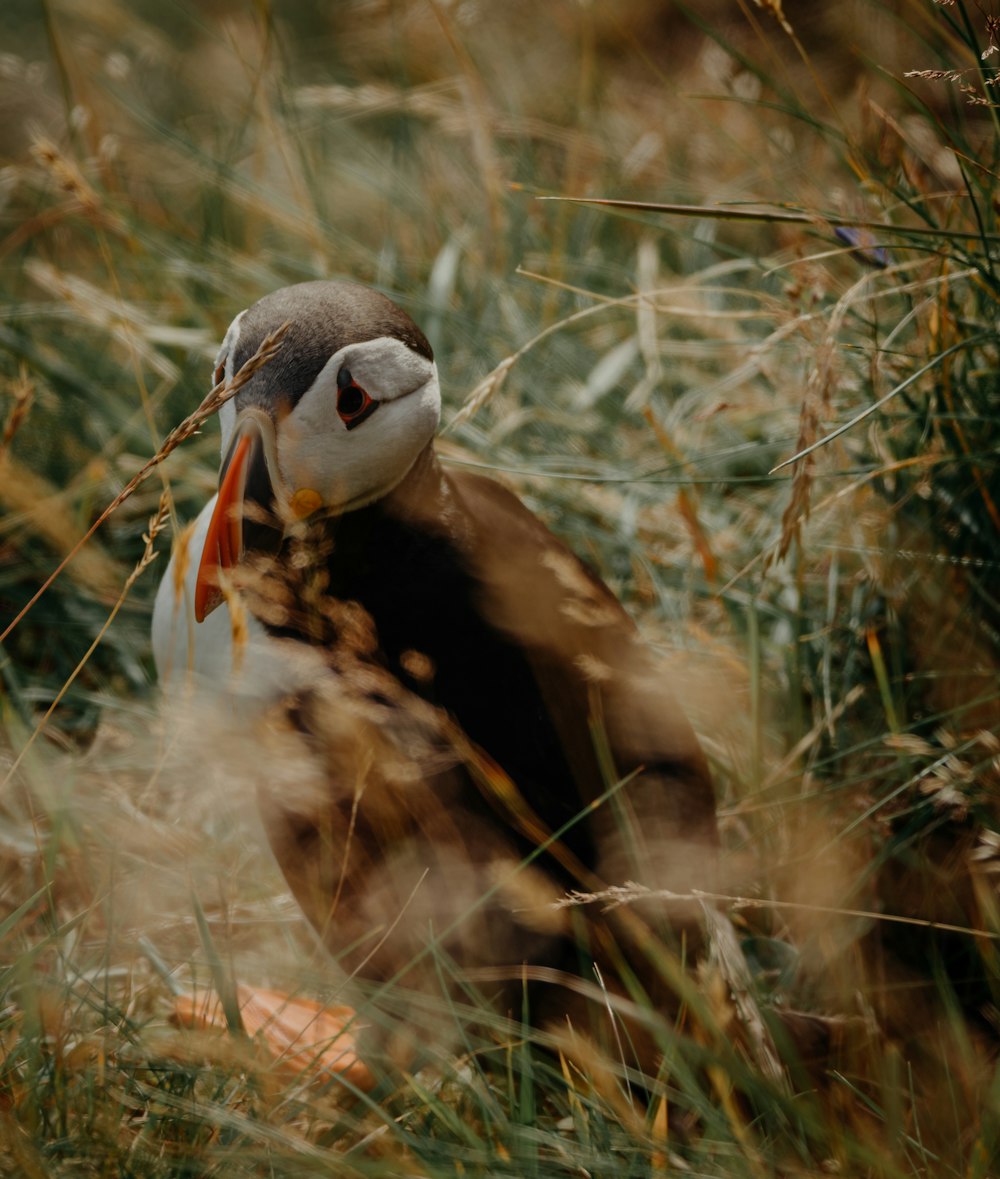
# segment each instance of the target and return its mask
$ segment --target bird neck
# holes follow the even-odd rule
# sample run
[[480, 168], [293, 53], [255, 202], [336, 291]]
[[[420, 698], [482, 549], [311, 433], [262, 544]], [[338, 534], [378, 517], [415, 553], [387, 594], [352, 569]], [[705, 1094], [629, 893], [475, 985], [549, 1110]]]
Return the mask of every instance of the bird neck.
[[444, 473], [431, 441], [420, 453], [405, 475], [380, 501], [385, 508], [395, 514], [401, 509], [405, 511], [426, 500], [435, 501], [439, 499], [444, 478]]
[[445, 535], [458, 549], [464, 549], [470, 534], [470, 523], [463, 508], [431, 442], [424, 449], [399, 484], [379, 502], [380, 509], [388, 516], [414, 527], [427, 530], [430, 534]]
[[316, 520], [303, 536], [311, 559], [292, 563], [298, 568], [323, 566], [328, 591], [335, 599], [357, 601], [373, 614], [380, 614], [382, 607], [403, 617], [407, 613], [405, 602], [422, 587], [432, 598], [449, 590], [459, 594], [458, 582], [466, 583], [470, 576], [468, 565], [475, 535], [469, 515], [430, 442], [392, 491], [362, 507]]

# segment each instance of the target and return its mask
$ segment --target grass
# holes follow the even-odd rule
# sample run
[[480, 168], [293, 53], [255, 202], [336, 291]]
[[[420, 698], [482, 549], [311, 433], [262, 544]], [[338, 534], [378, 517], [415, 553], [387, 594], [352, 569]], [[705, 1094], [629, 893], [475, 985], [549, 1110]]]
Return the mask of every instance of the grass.
[[[7, 6], [0, 63], [3, 318], [0, 327], [0, 628], [11, 620], [204, 395], [215, 345], [234, 313], [274, 286], [332, 274], [375, 284], [401, 302], [428, 332], [442, 368], [447, 458], [495, 471], [602, 573], [672, 663], [716, 774], [738, 956], [717, 939], [679, 1022], [652, 1017], [665, 1063], [639, 1090], [624, 1061], [488, 1015], [475, 996], [426, 1018], [453, 1024], [455, 1042], [413, 1076], [385, 1077], [371, 1096], [281, 1076], [248, 1041], [176, 1031], [167, 1020], [175, 990], [218, 976], [337, 998], [339, 985], [265, 853], [247, 783], [266, 753], [248, 758], [228, 719], [160, 711], [152, 683], [147, 618], [169, 530], [193, 516], [215, 484], [217, 452], [211, 425], [176, 449], [110, 516], [0, 645], [0, 1169], [13, 1175], [448, 1174], [993, 1175], [998, 1153], [998, 651], [1000, 647], [996, 181], [995, 22], [975, 3], [792, 7], [704, 4], [686, 14], [633, 0], [612, 6], [341, 5], [328, 14], [302, 6]], [[769, 1072], [755, 1020], [768, 1002], [839, 1018], [836, 1052], [809, 1073], [772, 1028], [784, 1074]], [[621, 207], [538, 200], [536, 196], [620, 198]]]

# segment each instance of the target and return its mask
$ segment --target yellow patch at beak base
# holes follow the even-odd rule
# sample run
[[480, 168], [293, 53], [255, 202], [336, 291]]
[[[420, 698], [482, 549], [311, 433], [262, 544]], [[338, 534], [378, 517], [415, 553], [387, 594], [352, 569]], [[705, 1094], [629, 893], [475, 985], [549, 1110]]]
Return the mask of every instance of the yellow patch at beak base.
[[309, 488], [300, 488], [294, 492], [289, 501], [289, 505], [296, 518], [303, 519], [322, 506], [322, 498], [318, 492]]

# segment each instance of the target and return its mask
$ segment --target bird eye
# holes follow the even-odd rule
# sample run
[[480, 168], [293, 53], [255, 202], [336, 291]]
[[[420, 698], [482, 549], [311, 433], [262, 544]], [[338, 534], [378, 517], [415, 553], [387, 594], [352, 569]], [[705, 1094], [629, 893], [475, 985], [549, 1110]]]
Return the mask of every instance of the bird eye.
[[366, 395], [360, 387], [352, 385], [338, 393], [338, 401], [337, 405], [338, 411], [342, 418], [349, 418], [354, 416], [364, 408]]
[[378, 407], [380, 403], [376, 400], [371, 398], [365, 390], [355, 383], [349, 370], [342, 368], [337, 375], [337, 412], [348, 430], [355, 428], [368, 418]]

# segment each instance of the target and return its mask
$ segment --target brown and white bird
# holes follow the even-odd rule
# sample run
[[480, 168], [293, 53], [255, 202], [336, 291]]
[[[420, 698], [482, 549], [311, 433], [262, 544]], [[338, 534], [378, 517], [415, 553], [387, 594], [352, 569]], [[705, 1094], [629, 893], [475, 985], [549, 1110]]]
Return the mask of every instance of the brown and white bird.
[[[681, 894], [713, 885], [717, 846], [713, 791], [704, 755], [659, 666], [612, 592], [502, 484], [442, 466], [433, 446], [441, 403], [431, 345], [406, 313], [370, 288], [339, 282], [311, 282], [273, 292], [236, 317], [222, 343], [215, 376], [232, 378], [270, 332], [288, 323], [280, 350], [223, 408], [220, 492], [198, 519], [187, 574], [175, 564], [163, 579], [152, 624], [157, 665], [165, 679], [187, 667], [223, 683], [233, 656], [226, 601], [234, 584], [254, 620], [240, 675], [245, 697], [276, 700], [285, 729], [299, 733], [315, 752], [317, 768], [308, 788], [286, 797], [264, 787], [258, 796], [275, 857], [306, 913], [335, 955], [357, 978], [433, 991], [441, 986], [441, 960], [455, 962], [500, 1003], [520, 1014], [522, 980], [532, 981], [532, 1017], [541, 1022], [590, 1021], [588, 975], [597, 963], [603, 986], [623, 996], [637, 981], [655, 1006], [669, 989], [650, 945], [679, 935], [697, 940], [691, 906], [653, 898], [618, 914], [555, 905], [565, 893], [627, 883]], [[312, 657], [306, 676], [295, 656], [306, 649]]]

